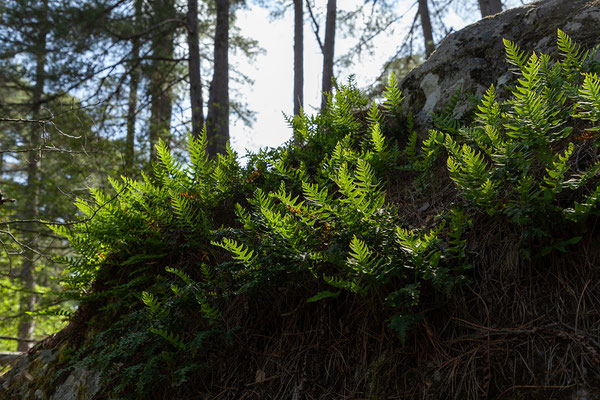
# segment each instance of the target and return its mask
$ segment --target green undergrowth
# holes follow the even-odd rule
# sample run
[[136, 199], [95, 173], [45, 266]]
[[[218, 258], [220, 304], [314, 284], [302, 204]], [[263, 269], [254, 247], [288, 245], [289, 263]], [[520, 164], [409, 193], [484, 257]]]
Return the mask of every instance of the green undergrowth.
[[[68, 266], [63, 280], [66, 295], [96, 307], [107, 322], [95, 331], [91, 322], [87, 342], [72, 355], [63, 372], [81, 365], [101, 370], [110, 398], [141, 398], [168, 388], [174, 393], [185, 393], [186, 382], [209, 374], [211, 355], [232, 343], [232, 333], [245, 327], [229, 325], [226, 316], [229, 304], [238, 296], [256, 297], [291, 288], [304, 294], [307, 303], [352, 297], [376, 303], [387, 319], [387, 326], [402, 342], [428, 311], [424, 304], [441, 304], [457, 294], [455, 288], [469, 282], [476, 255], [467, 250], [474, 215], [505, 219], [522, 231], [520, 250], [524, 258], [543, 257], [555, 251], [566, 251], [581, 238], [583, 222], [597, 212], [600, 199], [598, 147], [600, 110], [600, 84], [592, 54], [582, 51], [560, 30], [557, 43], [562, 57], [557, 61], [545, 55], [526, 55], [514, 44], [505, 40], [507, 58], [517, 76], [509, 100], [498, 100], [493, 85], [476, 107], [471, 121], [454, 120], [452, 104], [434, 118], [436, 126], [421, 141], [402, 105], [402, 96], [392, 75], [381, 105], [371, 104], [351, 82], [331, 94], [327, 110], [316, 116], [301, 115], [288, 119], [295, 135], [288, 145], [251, 155], [247, 166], [241, 166], [232, 150], [211, 160], [206, 155], [206, 134], [188, 140], [188, 159], [178, 160], [162, 142], [158, 147], [159, 160], [152, 175], [136, 181], [127, 178], [111, 179], [113, 194], [92, 190], [92, 201], [77, 201], [83, 222], [72, 227], [56, 226], [55, 231], [68, 239], [79, 255], [61, 260]], [[426, 223], [414, 226], [408, 222], [404, 206], [388, 197], [390, 186], [403, 186], [426, 198], [428, 182], [450, 178], [454, 183], [455, 199]]]

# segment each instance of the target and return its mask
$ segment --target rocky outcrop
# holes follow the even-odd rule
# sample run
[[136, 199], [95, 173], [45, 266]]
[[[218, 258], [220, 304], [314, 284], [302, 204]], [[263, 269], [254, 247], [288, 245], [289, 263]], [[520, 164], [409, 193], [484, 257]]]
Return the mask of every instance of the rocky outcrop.
[[53, 336], [45, 342], [31, 349], [28, 353], [23, 355], [14, 361], [11, 370], [6, 374], [0, 377], [0, 398], [27, 400], [91, 400], [101, 389], [100, 379], [101, 373], [81, 367], [61, 371], [64, 366], [64, 359], [71, 351], [63, 344], [57, 344]]
[[22, 352], [7, 351], [4, 351], [0, 352], [0, 367], [9, 364], [14, 360], [23, 354]]
[[[405, 97], [404, 106], [413, 113], [418, 127], [426, 128], [432, 111], [440, 110], [459, 89], [478, 95], [483, 94], [492, 83], [496, 86], [500, 97], [507, 94], [503, 87], [512, 80], [513, 76], [506, 61], [506, 56], [502, 38], [512, 41], [525, 50], [559, 56], [556, 45], [557, 29], [561, 29], [585, 49], [591, 49], [600, 42], [600, 0], [541, 0], [519, 8], [512, 9], [492, 17], [488, 17], [457, 32], [448, 36], [426, 62], [412, 71], [401, 81], [400, 86]], [[456, 117], [460, 118], [471, 106], [470, 101], [465, 98], [455, 107]]]

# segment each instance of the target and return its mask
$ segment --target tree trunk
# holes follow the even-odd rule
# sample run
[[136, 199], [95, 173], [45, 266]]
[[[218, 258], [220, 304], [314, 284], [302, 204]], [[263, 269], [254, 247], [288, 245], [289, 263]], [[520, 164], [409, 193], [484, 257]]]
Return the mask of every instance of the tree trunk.
[[482, 18], [502, 12], [502, 4], [501, 0], [479, 0], [479, 6], [481, 11], [482, 17]]
[[229, 80], [229, 66], [228, 59], [229, 37], [229, 18], [230, 0], [215, 0], [216, 6], [216, 22], [214, 44], [214, 69], [213, 78], [210, 86], [207, 117], [207, 137], [208, 143], [207, 150], [209, 155], [214, 156], [220, 153], [225, 153], [227, 144], [229, 140], [229, 92], [228, 88]]
[[328, 0], [327, 7], [324, 48], [322, 49], [324, 54], [322, 81], [322, 97], [321, 110], [325, 109], [327, 105], [327, 93], [331, 93], [332, 89], [334, 52], [335, 36], [335, 31], [337, 7], [336, 0]]
[[[163, 28], [156, 31], [152, 38], [152, 65], [149, 75], [149, 88], [151, 99], [150, 112], [151, 110], [149, 139], [150, 145], [150, 160], [154, 162], [157, 158], [156, 146], [160, 138], [168, 143], [170, 134], [172, 111], [172, 79], [174, 64], [172, 60], [174, 52], [174, 41], [175, 25], [166, 23]], [[166, 20], [173, 20], [177, 18], [174, 0], [156, 0], [152, 2], [153, 8], [154, 24], [158, 24]]]
[[303, 0], [294, 0], [294, 87], [293, 91], [294, 97], [294, 115], [298, 115], [303, 105], [303, 80], [304, 82], [303, 73], [303, 31], [304, 27]]
[[423, 33], [425, 43], [426, 59], [432, 54], [435, 49], [435, 47], [433, 39], [431, 22], [429, 12], [427, 0], [418, 0], [419, 6], [418, 12], [420, 16]]
[[[132, 176], [134, 172], [134, 163], [135, 155], [134, 151], [135, 141], [135, 127], [137, 118], [137, 95], [140, 75], [139, 66], [140, 41], [138, 37], [135, 37], [132, 42], [131, 62], [129, 63], [130, 73], [130, 79], [128, 105], [126, 142], [125, 155], [125, 170], [127, 175]], [[136, 28], [139, 24], [142, 10], [142, 0], [135, 0], [135, 20]]]
[[192, 116], [192, 133], [193, 137], [198, 138], [203, 127], [204, 123], [201, 72], [201, 67], [199, 43], [198, 30], [198, 4], [197, 0], [188, 0], [187, 21], [187, 33], [188, 49], [189, 53], [188, 58], [188, 63], [190, 86], [191, 118]]
[[[17, 337], [25, 339], [31, 339], [34, 333], [35, 325], [33, 317], [30, 313], [34, 311], [38, 298], [35, 292], [35, 280], [34, 275], [36, 254], [33, 250], [36, 246], [37, 239], [33, 223], [27, 223], [24, 228], [25, 234], [24, 241], [28, 247], [24, 251], [20, 274], [20, 278], [23, 285], [20, 301], [18, 330]], [[32, 93], [32, 104], [31, 115], [34, 120], [39, 118], [44, 91], [46, 76], [45, 72], [47, 44], [47, 35], [46, 20], [38, 22], [42, 26], [33, 49], [36, 66], [35, 83]], [[38, 217], [40, 189], [40, 171], [41, 151], [33, 150], [27, 153], [27, 196], [24, 200], [23, 216], [25, 220], [32, 220]], [[41, 145], [40, 125], [31, 124], [29, 145], [31, 149], [39, 149]], [[17, 351], [27, 351], [32, 343], [20, 341], [17, 346]], [[48, 9], [48, 1], [44, 0], [42, 5], [43, 9], [43, 15], [47, 15]]]

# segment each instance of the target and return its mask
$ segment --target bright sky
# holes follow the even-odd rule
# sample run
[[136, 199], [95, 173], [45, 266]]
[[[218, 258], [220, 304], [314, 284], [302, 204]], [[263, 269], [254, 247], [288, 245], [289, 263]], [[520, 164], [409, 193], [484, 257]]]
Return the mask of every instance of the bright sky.
[[[242, 122], [232, 121], [231, 134], [233, 148], [242, 156], [246, 153], [246, 149], [253, 151], [266, 146], [277, 146], [291, 138], [291, 131], [284, 120], [282, 112], [290, 114], [293, 108], [293, 10], [291, 6], [283, 18], [273, 20], [269, 15], [269, 11], [254, 5], [248, 9], [237, 12], [237, 24], [246, 35], [256, 40], [265, 51], [264, 55], [259, 55], [253, 64], [240, 56], [232, 55], [234, 66], [254, 80], [256, 84], [242, 87], [241, 91], [250, 108], [257, 112], [256, 121], [253, 127], [245, 127]], [[350, 74], [355, 74], [359, 87], [369, 86], [380, 75], [382, 66], [396, 51], [412, 22], [416, 11], [415, 0], [399, 0], [398, 9], [400, 15], [406, 14], [395, 31], [391, 30], [377, 40], [375, 54], [364, 58], [351, 69], [337, 73], [336, 77], [344, 82]], [[319, 95], [321, 85], [322, 57], [308, 18], [305, 22], [304, 39], [304, 92], [305, 110], [311, 114], [321, 104]], [[451, 10], [443, 21], [447, 27], [457, 30], [478, 19], [480, 15], [471, 13], [466, 21]], [[336, 55], [342, 54], [356, 43], [353, 38], [345, 38], [336, 35]], [[354, 10], [363, 0], [340, 0], [337, 7], [347, 10]], [[317, 6], [325, 7], [326, 0], [316, 0]], [[509, 0], [512, 6], [516, 6], [521, 1]]]

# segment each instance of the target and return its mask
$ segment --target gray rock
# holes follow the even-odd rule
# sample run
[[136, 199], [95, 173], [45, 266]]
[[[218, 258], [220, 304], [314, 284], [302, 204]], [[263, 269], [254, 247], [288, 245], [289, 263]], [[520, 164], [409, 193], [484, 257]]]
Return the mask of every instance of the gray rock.
[[4, 366], [10, 363], [17, 358], [24, 354], [21, 352], [7, 351], [3, 351], [1, 352], [0, 353], [0, 366]]
[[76, 370], [70, 374], [64, 382], [57, 387], [54, 393], [50, 398], [50, 400], [90, 400], [100, 391], [100, 372], [83, 369], [80, 370]]
[[[534, 51], [559, 56], [556, 45], [557, 29], [561, 29], [585, 49], [591, 49], [600, 42], [600, 0], [542, 0], [486, 18], [447, 37], [425, 63], [411, 71], [400, 83], [400, 87], [405, 97], [404, 107], [412, 112], [418, 129], [423, 130], [428, 127], [431, 112], [440, 110], [456, 92], [459, 87], [468, 92], [481, 96], [492, 83], [497, 87], [500, 99], [509, 93], [502, 88], [514, 78], [505, 59], [505, 51], [502, 39], [507, 39], [516, 43], [520, 48], [528, 53]], [[458, 119], [472, 107], [468, 99], [462, 99], [454, 110]]]

